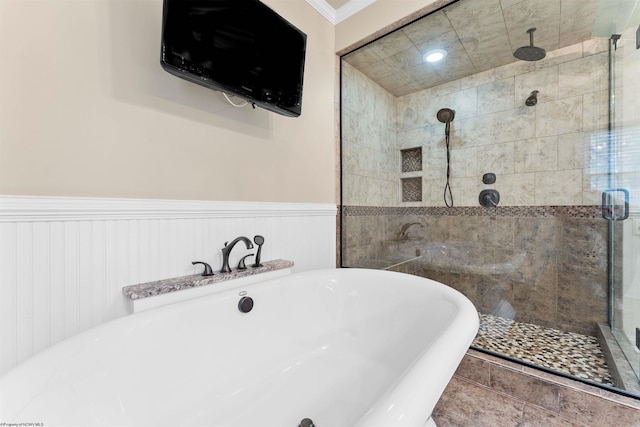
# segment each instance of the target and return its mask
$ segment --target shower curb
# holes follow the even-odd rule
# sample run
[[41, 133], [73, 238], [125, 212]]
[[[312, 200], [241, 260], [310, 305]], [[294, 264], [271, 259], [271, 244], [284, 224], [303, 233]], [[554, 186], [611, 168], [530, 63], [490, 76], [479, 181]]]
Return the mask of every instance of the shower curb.
[[617, 340], [613, 335], [610, 326], [598, 322], [596, 336], [601, 346], [615, 386], [627, 391], [640, 394], [640, 387], [636, 376], [625, 356]]

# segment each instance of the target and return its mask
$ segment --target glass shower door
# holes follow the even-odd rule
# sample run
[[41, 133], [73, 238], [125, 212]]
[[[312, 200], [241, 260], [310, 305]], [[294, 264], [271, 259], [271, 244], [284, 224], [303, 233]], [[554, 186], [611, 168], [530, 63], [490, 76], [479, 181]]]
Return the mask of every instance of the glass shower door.
[[640, 110], [636, 99], [639, 87], [638, 74], [640, 67], [640, 50], [636, 49], [636, 39], [635, 30], [629, 30], [611, 38], [610, 59], [608, 157], [608, 182], [602, 196], [602, 216], [608, 221], [609, 277], [610, 301], [610, 320], [612, 332], [627, 360], [636, 378], [640, 380]]

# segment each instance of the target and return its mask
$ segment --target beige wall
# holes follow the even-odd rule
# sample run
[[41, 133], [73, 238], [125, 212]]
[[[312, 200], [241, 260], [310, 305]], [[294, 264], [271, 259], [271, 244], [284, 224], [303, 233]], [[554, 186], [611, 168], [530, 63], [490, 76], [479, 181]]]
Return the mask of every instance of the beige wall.
[[334, 27], [304, 1], [270, 0], [264, 1], [308, 35], [308, 44], [302, 117], [288, 118], [260, 109], [230, 107], [221, 94], [171, 76], [160, 68], [159, 59], [162, 0], [84, 1], [49, 0], [44, 1], [3, 0], [0, 4], [0, 124], [0, 195], [31, 195], [331, 203], [335, 202], [334, 95]]
[[361, 206], [399, 206], [399, 175], [400, 153], [397, 147], [396, 136], [396, 98], [345, 61], [342, 65], [342, 142], [343, 194], [342, 201], [344, 205]]

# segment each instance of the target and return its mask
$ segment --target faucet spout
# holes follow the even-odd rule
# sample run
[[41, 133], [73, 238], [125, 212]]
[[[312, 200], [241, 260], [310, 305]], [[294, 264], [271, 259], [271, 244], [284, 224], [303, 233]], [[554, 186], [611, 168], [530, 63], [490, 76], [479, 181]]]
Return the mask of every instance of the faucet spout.
[[247, 249], [253, 249], [253, 244], [249, 238], [241, 236], [229, 242], [225, 242], [225, 246], [222, 249], [222, 267], [220, 272], [225, 273], [231, 272], [231, 268], [229, 266], [229, 256], [233, 248], [238, 242], [243, 241]]
[[407, 240], [408, 238], [408, 229], [412, 226], [417, 224], [420, 228], [424, 228], [422, 224], [418, 222], [414, 222], [412, 223], [406, 223], [402, 226], [400, 231], [397, 236], [397, 240]]

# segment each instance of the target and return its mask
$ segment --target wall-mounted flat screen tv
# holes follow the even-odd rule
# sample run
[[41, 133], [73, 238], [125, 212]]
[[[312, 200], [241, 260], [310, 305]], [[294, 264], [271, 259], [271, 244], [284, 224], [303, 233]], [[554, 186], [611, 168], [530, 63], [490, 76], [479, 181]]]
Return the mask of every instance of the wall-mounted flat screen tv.
[[171, 74], [206, 87], [245, 99], [252, 104], [286, 116], [296, 117], [301, 114], [303, 79], [306, 48], [306, 34], [301, 31], [258, 0], [164, 0], [162, 33], [161, 66]]

